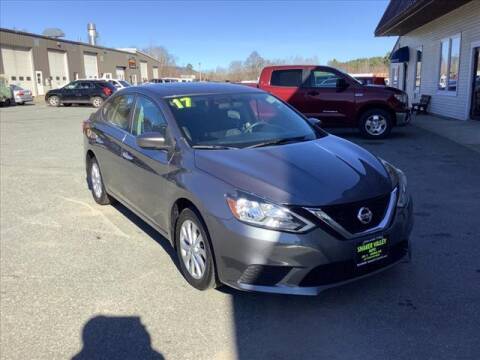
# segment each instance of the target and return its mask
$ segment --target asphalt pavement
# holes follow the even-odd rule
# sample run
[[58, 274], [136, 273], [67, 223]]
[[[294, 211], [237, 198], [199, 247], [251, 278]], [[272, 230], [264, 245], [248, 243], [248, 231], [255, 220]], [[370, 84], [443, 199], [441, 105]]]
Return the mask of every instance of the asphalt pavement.
[[413, 257], [411, 263], [403, 263], [378, 275], [327, 291], [316, 297], [303, 297], [240, 292], [226, 288], [201, 292], [190, 287], [179, 273], [169, 243], [121, 205], [104, 207], [96, 205], [86, 187], [81, 124], [94, 109], [87, 107], [51, 108], [41, 104], [0, 108], [0, 359], [9, 359], [245, 359], [479, 359], [480, 352], [480, 153], [446, 138], [415, 126], [395, 129], [390, 139], [379, 141], [363, 140], [353, 131], [335, 131], [403, 169], [407, 175], [415, 209], [415, 223], [412, 239]]

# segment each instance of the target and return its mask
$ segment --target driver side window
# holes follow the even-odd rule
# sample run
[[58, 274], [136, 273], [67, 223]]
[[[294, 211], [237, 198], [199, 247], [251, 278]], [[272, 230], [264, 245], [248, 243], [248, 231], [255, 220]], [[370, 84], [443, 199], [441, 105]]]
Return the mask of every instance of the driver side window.
[[165, 128], [167, 125], [166, 121], [162, 113], [158, 107], [150, 100], [142, 96], [138, 96], [134, 114], [133, 119], [132, 130], [132, 134], [135, 136], [150, 132], [165, 132]]

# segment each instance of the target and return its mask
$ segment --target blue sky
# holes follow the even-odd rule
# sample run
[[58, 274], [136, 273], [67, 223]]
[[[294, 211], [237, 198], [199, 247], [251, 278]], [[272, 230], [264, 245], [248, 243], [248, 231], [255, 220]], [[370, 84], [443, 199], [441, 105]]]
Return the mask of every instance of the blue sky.
[[211, 2], [201, 1], [191, 2], [125, 1], [17, 1], [1, 0], [0, 5], [0, 27], [15, 28], [39, 34], [47, 27], [60, 27], [65, 33], [67, 39], [86, 41], [86, 26], [88, 22], [96, 23], [101, 45], [109, 47], [146, 47], [151, 44], [164, 46], [177, 57], [179, 65], [193, 64], [195, 68], [201, 63], [203, 69], [211, 69], [217, 66], [227, 66], [232, 60], [243, 60], [255, 49], [261, 56], [271, 59], [317, 56], [321, 64], [333, 58], [345, 60], [361, 57], [383, 55], [393, 47], [396, 38], [375, 38], [373, 32], [389, 1], [387, 0], [318, 1], [314, 2], [272, 1], [268, 2], [238, 1]]

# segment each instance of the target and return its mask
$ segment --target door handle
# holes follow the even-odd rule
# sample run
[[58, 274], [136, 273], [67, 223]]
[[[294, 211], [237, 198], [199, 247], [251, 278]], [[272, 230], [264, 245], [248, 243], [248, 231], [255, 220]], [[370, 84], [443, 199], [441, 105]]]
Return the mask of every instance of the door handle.
[[125, 159], [129, 161], [132, 161], [133, 160], [133, 156], [128, 152], [126, 151], [122, 151], [121, 154], [121, 156]]

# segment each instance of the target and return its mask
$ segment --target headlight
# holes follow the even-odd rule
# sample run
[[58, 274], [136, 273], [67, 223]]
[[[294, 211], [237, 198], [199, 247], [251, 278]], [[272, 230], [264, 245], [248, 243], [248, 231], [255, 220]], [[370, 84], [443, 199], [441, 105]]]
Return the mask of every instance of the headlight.
[[313, 223], [294, 213], [285, 207], [272, 203], [266, 200], [251, 194], [241, 193], [234, 197], [227, 196], [227, 202], [234, 217], [241, 221], [249, 224], [255, 226], [274, 230], [292, 232], [304, 232], [314, 227]]
[[394, 94], [394, 96], [400, 103], [407, 104], [408, 102], [408, 95], [406, 93], [403, 93], [399, 94]]
[[394, 187], [398, 187], [398, 196], [397, 207], [406, 207], [408, 204], [409, 198], [407, 190], [407, 180], [406, 176], [402, 171], [386, 161], [382, 159], [378, 159], [381, 161], [390, 177], [391, 180]]

